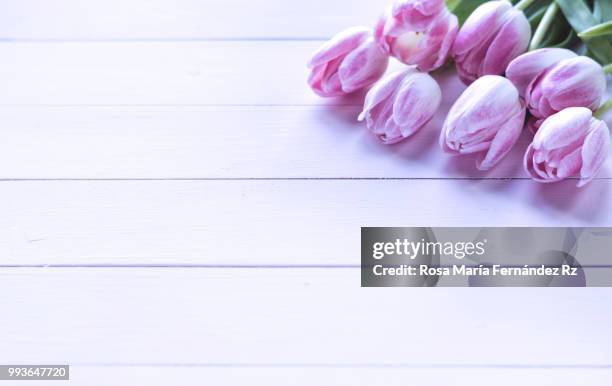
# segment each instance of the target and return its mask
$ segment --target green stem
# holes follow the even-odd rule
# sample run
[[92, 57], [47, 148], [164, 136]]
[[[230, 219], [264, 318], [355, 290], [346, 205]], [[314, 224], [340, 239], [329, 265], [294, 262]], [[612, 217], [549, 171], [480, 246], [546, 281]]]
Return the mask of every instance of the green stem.
[[556, 2], [554, 2], [549, 5], [542, 19], [535, 32], [530, 44], [529, 51], [534, 50], [538, 48], [542, 42], [551, 25], [554, 21], [557, 15], [559, 8]]
[[603, 67], [605, 73], [608, 74], [612, 74], [612, 63], [609, 64]]
[[517, 9], [521, 11], [523, 11], [531, 5], [535, 0], [521, 0], [520, 2], [515, 5], [515, 9]]
[[595, 117], [598, 118], [602, 118], [604, 114], [605, 114], [610, 110], [612, 109], [612, 99], [610, 99], [599, 108], [594, 114]]

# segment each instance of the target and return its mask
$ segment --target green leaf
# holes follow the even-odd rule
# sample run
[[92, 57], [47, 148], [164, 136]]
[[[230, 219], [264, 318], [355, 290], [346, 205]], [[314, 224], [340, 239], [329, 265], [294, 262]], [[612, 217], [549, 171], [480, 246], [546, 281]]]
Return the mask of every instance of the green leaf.
[[595, 2], [593, 5], [593, 14], [595, 18], [599, 21], [603, 21], [602, 10], [599, 2]]
[[536, 31], [536, 30], [542, 19], [547, 9], [543, 7], [535, 13], [528, 18], [531, 28], [532, 31]]
[[594, 0], [594, 13], [598, 20], [604, 22], [608, 21], [612, 21], [612, 1], [608, 0]]
[[552, 23], [555, 21], [559, 8], [557, 4], [553, 3], [546, 9], [545, 13], [537, 27], [533, 33], [529, 47], [530, 50], [534, 50], [544, 46], [550, 45], [554, 38], [555, 33], [555, 29], [558, 29], [559, 23]]
[[533, 16], [540, 13], [540, 12], [544, 12], [548, 7], [555, 0], [537, 0], [526, 8], [523, 12], [527, 17], [529, 19]]
[[591, 27], [585, 30], [577, 35], [581, 38], [591, 38], [595, 37], [608, 35], [612, 34], [612, 20], [604, 23]]
[[562, 23], [558, 23], [553, 25], [548, 35], [540, 45], [538, 48], [549, 47], [555, 47], [561, 45], [566, 45], [570, 42], [567, 40], [573, 41], [576, 37], [575, 33], [566, 23], [565, 27]]
[[578, 32], [583, 31], [599, 23], [598, 21], [591, 12], [587, 4], [582, 0], [556, 0], [557, 4], [559, 5], [567, 19], [574, 29]]
[[462, 25], [472, 12], [479, 6], [489, 0], [446, 0], [446, 4], [449, 10], [457, 16], [459, 20], [459, 24]]
[[574, 30], [570, 29], [569, 33], [564, 40], [557, 44], [551, 46], [551, 47], [560, 48], [569, 48], [575, 45], [578, 40], [577, 34], [576, 34]]
[[453, 11], [458, 5], [461, 1], [462, 0], [445, 0], [446, 5], [449, 10]]
[[[566, 18], [574, 30], [578, 33], [580, 33], [600, 23], [583, 0], [556, 0]], [[612, 63], [612, 41], [606, 36], [599, 36], [591, 38], [582, 38], [589, 52], [591, 52], [594, 58], [602, 64]]]

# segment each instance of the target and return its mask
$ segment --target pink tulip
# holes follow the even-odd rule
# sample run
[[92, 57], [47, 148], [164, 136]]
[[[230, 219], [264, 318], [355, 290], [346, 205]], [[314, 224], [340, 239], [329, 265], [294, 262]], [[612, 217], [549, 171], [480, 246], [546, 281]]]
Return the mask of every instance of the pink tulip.
[[514, 8], [508, 0], [486, 2], [477, 8], [468, 18], [458, 34], [452, 49], [452, 55], [455, 61], [460, 78], [467, 84], [484, 75], [503, 75], [510, 61], [526, 51], [531, 37], [531, 30], [529, 22], [522, 12]]
[[519, 93], [523, 98], [529, 84], [540, 74], [547, 69], [555, 65], [562, 60], [577, 57], [577, 54], [569, 50], [561, 48], [542, 48], [523, 54], [511, 61], [506, 71], [506, 77], [513, 82], [519, 91]]
[[384, 50], [375, 42], [371, 30], [365, 27], [354, 27], [342, 32], [323, 45], [313, 56], [308, 65], [311, 70], [308, 83], [315, 93], [324, 97], [342, 96], [370, 86], [383, 76], [387, 68], [388, 62], [388, 57]]
[[598, 108], [606, 90], [606, 79], [604, 70], [596, 61], [584, 56], [580, 56], [563, 60], [542, 72], [531, 81], [525, 92], [525, 101], [530, 112], [533, 117], [530, 121], [529, 126], [535, 132], [544, 119], [568, 107], [585, 107], [593, 111]]
[[421, 71], [432, 71], [442, 66], [446, 61], [458, 30], [458, 24], [457, 17], [448, 11], [443, 0], [402, 0], [395, 3], [382, 17], [375, 28], [375, 36], [380, 45], [390, 54], [402, 62], [409, 65], [417, 65]]
[[436, 81], [429, 75], [412, 67], [405, 70], [396, 72], [384, 78], [371, 89], [366, 96], [364, 108], [358, 119], [362, 122], [365, 118], [369, 130], [378, 136], [383, 143], [388, 144], [396, 143], [410, 136], [425, 126], [433, 117], [441, 102], [441, 91]]
[[497, 164], [511, 149], [516, 142], [522, 130], [526, 114], [526, 110], [517, 90], [509, 80], [500, 76], [487, 75], [478, 79], [468, 87], [451, 108], [442, 129], [440, 140], [443, 150], [453, 154], [481, 153], [477, 160], [477, 168], [481, 170], [488, 170]]
[[569, 107], [551, 116], [544, 121], [527, 150], [524, 160], [524, 168], [534, 181], [546, 183], [559, 181], [578, 174], [580, 179], [576, 186], [581, 187], [593, 179], [603, 165], [610, 147], [609, 129], [603, 121], [593, 117], [592, 111], [583, 107]]

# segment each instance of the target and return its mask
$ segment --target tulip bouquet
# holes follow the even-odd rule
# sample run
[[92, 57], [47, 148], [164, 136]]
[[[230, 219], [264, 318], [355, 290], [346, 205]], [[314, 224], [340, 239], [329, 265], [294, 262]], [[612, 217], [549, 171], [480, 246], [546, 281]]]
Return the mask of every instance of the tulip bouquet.
[[[310, 72], [308, 83], [314, 92], [323, 97], [338, 97], [368, 88], [363, 109], [358, 119], [385, 144], [393, 144], [408, 138], [428, 124], [441, 104], [442, 89], [430, 74], [453, 61], [459, 77], [468, 87], [450, 109], [440, 132], [441, 149], [452, 154], [477, 154], [476, 168], [490, 170], [508, 154], [525, 129], [534, 137], [524, 156], [524, 168], [532, 179], [539, 182], [553, 182], [572, 177], [579, 177], [578, 186], [582, 186], [595, 177], [607, 157], [610, 146], [610, 133], [601, 115], [612, 108], [612, 101], [602, 102], [606, 92], [606, 74], [612, 73], [612, 1], [608, 0], [445, 0], [397, 0], [383, 14], [373, 28], [355, 27], [342, 32], [323, 45], [313, 56], [308, 65]], [[386, 75], [390, 57], [406, 65], [402, 70]]]

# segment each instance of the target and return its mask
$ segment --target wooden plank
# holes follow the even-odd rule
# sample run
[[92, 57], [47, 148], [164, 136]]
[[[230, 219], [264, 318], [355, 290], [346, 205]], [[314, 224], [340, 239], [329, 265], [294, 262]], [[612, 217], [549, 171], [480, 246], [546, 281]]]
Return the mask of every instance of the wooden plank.
[[[324, 106], [330, 109], [339, 105], [362, 106], [363, 93], [344, 98], [319, 98], [306, 85], [307, 71], [306, 64], [311, 54], [320, 46], [321, 42], [305, 41], [208, 41], [204, 42], [126, 42], [0, 43], [0, 55], [5, 58], [0, 64], [0, 80], [4, 86], [0, 95], [0, 105], [111, 105], [115, 106], [138, 105], [215, 105], [284, 106], [307, 105]], [[433, 74], [444, 91], [441, 112], [447, 111], [465, 87], [457, 78], [452, 67]], [[388, 71], [395, 71], [404, 67], [393, 60]]]
[[401, 366], [462, 365], [609, 366], [612, 346], [611, 311], [601, 305], [610, 303], [612, 293], [604, 288], [578, 292], [571, 289], [503, 289], [482, 291], [450, 289], [425, 289], [412, 291], [360, 289], [358, 270], [147, 269], [4, 269], [0, 271], [0, 306], [4, 313], [0, 321], [0, 362], [5, 363], [139, 364], [194, 364], [219, 366], [254, 365], [317, 366], [397, 365]]
[[[174, 42], [22, 43], [0, 43], [0, 56], [6, 59], [0, 62], [0, 82], [4, 85], [0, 94], [0, 104], [105, 105], [212, 105], [335, 105], [340, 104], [361, 105], [363, 96], [357, 95], [351, 98], [327, 100], [316, 96], [306, 85], [307, 73], [306, 64], [310, 56], [322, 43], [309, 41], [213, 41], [209, 42]], [[457, 79], [453, 82], [461, 87]]]
[[[408, 381], [423, 386], [437, 386], [441, 384], [457, 386], [485, 386], [493, 384], [500, 386], [514, 386], [518, 384], [561, 385], [568, 383], [592, 386], [608, 386], [612, 380], [612, 371], [604, 369], [428, 369], [395, 369], [329, 368], [286, 368], [280, 367], [262, 368], [202, 368], [185, 366], [169, 367], [150, 366], [128, 367], [106, 366], [102, 367], [82, 366], [71, 366], [71, 381], [56, 381], [52, 384], [59, 386], [75, 384], [82, 386], [106, 386], [110, 384], [118, 384], [127, 385], [144, 384], [151, 386], [175, 384], [200, 386], [203, 382], [212, 382], [216, 385], [241, 385], [250, 384], [257, 379], [256, 384], [304, 386], [310, 386], [314, 384], [329, 384], [330, 382], [359, 385], [369, 384], [376, 385], [382, 382], [389, 386], [405, 386]], [[47, 386], [48, 382], [29, 381], [28, 385]]]
[[78, 0], [1, 0], [0, 5], [0, 39], [76, 39], [81, 40], [120, 39], [162, 39], [261, 38], [299, 38], [328, 37], [343, 28], [359, 24], [372, 25], [385, 8], [387, 2], [375, 2], [364, 0], [337, 0], [332, 2], [319, 0], [289, 4], [280, 0], [134, 0], [128, 2], [117, 0], [93, 0], [85, 3]]
[[305, 264], [358, 264], [360, 255], [359, 238], [361, 226], [612, 226], [612, 197], [609, 193], [609, 180], [598, 180], [579, 191], [572, 181], [542, 187], [529, 181], [367, 180], [281, 180], [277, 181], [239, 180], [235, 181], [33, 181], [0, 183], [0, 248], [1, 264]]
[[[0, 120], [9, 128], [0, 144], [0, 179], [41, 178], [362, 178], [528, 178], [522, 168], [522, 157], [530, 139], [526, 134], [506, 159], [489, 173], [476, 170], [474, 157], [454, 157], [443, 152], [438, 145], [439, 128], [444, 117], [442, 113], [421, 132], [403, 143], [393, 146], [384, 146], [354, 118], [358, 113], [359, 107], [338, 107], [331, 110], [312, 107], [53, 107], [0, 107]], [[611, 167], [606, 167], [599, 177], [609, 177]]]
[[[530, 139], [527, 133], [500, 166], [485, 174], [474, 169], [474, 157], [451, 157], [439, 151], [438, 134], [448, 110], [463, 87], [450, 70], [436, 76], [445, 89], [443, 104], [434, 120], [417, 135], [397, 146], [382, 146], [355, 118], [360, 110], [360, 95], [345, 100], [327, 101], [313, 96], [304, 84], [301, 71], [281, 66], [280, 82], [266, 87], [258, 77], [226, 75], [249, 72], [240, 61], [222, 62], [232, 70], [221, 76], [222, 61], [211, 66], [216, 69], [193, 77], [177, 75], [190, 59], [183, 57], [182, 62], [169, 52], [175, 50], [189, 56], [191, 52], [185, 45], [161, 44], [101, 44], [106, 54], [96, 58], [97, 53], [84, 54], [77, 65], [65, 57], [46, 56], [58, 48], [67, 49], [63, 44], [32, 45], [16, 44], [0, 45], [0, 51], [27, 51], [31, 57], [10, 53], [6, 62], [0, 63], [0, 77], [7, 87], [0, 94], [0, 117], [7, 127], [5, 138], [0, 144], [0, 178], [217, 178], [240, 177], [264, 178], [289, 177], [471, 178], [526, 177], [521, 166], [523, 153]], [[132, 64], [124, 66], [119, 62], [133, 53], [130, 47], [151, 54], [154, 47], [167, 54], [171, 63], [155, 60], [150, 71], [138, 72], [135, 60], [144, 63], [139, 55], [132, 57]], [[260, 106], [192, 106], [202, 103], [257, 103]], [[304, 104], [308, 106], [270, 106], [265, 103]], [[273, 54], [273, 45], [286, 43], [266, 43], [268, 57]], [[609, 159], [608, 166], [600, 176], [610, 177]], [[145, 105], [160, 103], [173, 105], [173, 100], [181, 106]], [[297, 43], [303, 53], [309, 43]], [[95, 45], [79, 45], [86, 52]], [[221, 86], [223, 79], [228, 79], [229, 88]], [[125, 49], [124, 57], [114, 55]], [[68, 44], [73, 52], [78, 45]], [[247, 79], [246, 84], [240, 87], [241, 79]], [[96, 64], [97, 58], [107, 64]], [[44, 67], [32, 64], [46, 62]], [[253, 43], [240, 43], [252, 48]], [[612, 125], [612, 115], [607, 120]]]

